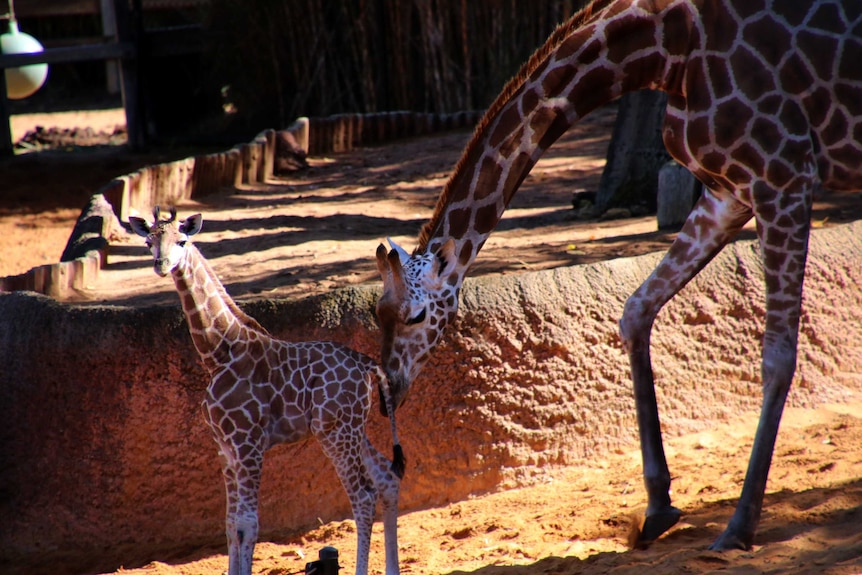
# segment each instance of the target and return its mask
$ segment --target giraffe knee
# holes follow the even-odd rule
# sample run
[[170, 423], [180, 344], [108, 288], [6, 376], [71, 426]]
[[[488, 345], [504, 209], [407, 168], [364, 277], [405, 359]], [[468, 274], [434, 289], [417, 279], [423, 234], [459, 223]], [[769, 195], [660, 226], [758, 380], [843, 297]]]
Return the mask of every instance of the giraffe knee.
[[623, 313], [619, 323], [619, 333], [625, 347], [630, 350], [632, 343], [638, 339], [647, 338], [652, 326], [654, 316], [642, 300], [633, 296], [627, 300], [624, 308]]
[[228, 538], [233, 539], [240, 545], [253, 544], [256, 542], [258, 533], [258, 521], [256, 516], [242, 516], [233, 521], [229, 520], [227, 524]]
[[397, 475], [389, 469], [375, 476], [375, 483], [378, 495], [381, 499], [390, 501], [393, 500], [397, 501], [400, 491], [400, 485], [401, 481]]

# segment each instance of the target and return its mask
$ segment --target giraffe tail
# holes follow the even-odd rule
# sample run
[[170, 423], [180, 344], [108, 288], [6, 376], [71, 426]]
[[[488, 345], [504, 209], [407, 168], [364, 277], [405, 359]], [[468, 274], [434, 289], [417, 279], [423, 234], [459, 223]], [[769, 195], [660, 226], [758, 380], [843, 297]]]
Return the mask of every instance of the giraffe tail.
[[379, 406], [380, 414], [386, 418], [389, 414], [389, 410], [387, 406], [387, 402], [382, 392], [382, 386], [381, 388], [381, 392], [379, 396]]
[[406, 466], [406, 459], [404, 455], [403, 450], [400, 444], [396, 443], [393, 447], [393, 459], [391, 469], [396, 476], [400, 479], [403, 479]]
[[384, 416], [388, 416], [393, 440], [393, 457], [391, 467], [392, 472], [400, 479], [403, 479], [406, 467], [406, 459], [401, 445], [398, 438], [395, 414], [395, 407], [392, 403], [392, 398], [390, 389], [385, 376], [382, 371], [378, 369], [378, 373], [380, 377], [378, 385], [381, 412]]

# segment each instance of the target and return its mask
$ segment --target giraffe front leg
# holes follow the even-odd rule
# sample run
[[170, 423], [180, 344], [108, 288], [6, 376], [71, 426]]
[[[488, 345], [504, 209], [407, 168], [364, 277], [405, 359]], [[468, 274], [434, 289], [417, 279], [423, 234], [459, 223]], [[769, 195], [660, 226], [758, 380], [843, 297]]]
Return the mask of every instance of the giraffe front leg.
[[650, 335], [656, 312], [647, 311], [639, 294], [644, 291], [643, 287], [627, 301], [620, 325], [622, 336], [628, 352], [633, 383], [642, 457], [643, 475], [648, 498], [648, 505], [643, 523], [631, 535], [629, 543], [633, 547], [645, 547], [678, 522], [683, 512], [671, 505], [670, 492], [671, 478], [664, 451], [650, 355]]
[[318, 438], [324, 451], [333, 463], [337, 474], [345, 490], [351, 505], [357, 530], [357, 549], [355, 575], [366, 575], [368, 571], [371, 535], [377, 498], [376, 486], [366, 467], [363, 453], [367, 439], [362, 433], [364, 422], [357, 419], [357, 425], [345, 427]]
[[258, 493], [262, 460], [250, 458], [242, 462], [235, 463], [225, 474], [227, 504], [226, 515], [226, 531], [229, 553], [229, 575], [251, 575], [254, 550], [258, 536], [259, 525], [258, 520]]
[[237, 450], [230, 444], [226, 443], [217, 436], [217, 441], [220, 445], [222, 460], [226, 499], [226, 511], [225, 528], [228, 545], [229, 566], [228, 575], [251, 575], [254, 550], [258, 536], [258, 496], [263, 458], [263, 450], [255, 450], [243, 460], [238, 459]]
[[630, 544], [635, 547], [645, 547], [678, 522], [682, 512], [671, 504], [670, 491], [671, 478], [664, 451], [650, 353], [650, 336], [655, 319], [662, 307], [681, 289], [732, 239], [751, 216], [751, 211], [730, 196], [715, 196], [707, 190], [701, 197], [689, 216], [682, 230], [658, 266], [626, 303], [620, 323], [620, 334], [629, 357], [639, 431], [645, 487], [648, 497], [648, 504], [643, 524], [631, 534]]

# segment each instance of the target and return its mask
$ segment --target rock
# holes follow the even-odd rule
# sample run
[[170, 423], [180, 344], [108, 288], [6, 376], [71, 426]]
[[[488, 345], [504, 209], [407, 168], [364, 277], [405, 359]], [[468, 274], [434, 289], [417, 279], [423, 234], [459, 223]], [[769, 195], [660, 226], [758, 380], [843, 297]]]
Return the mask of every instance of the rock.
[[632, 216], [631, 210], [624, 208], [610, 208], [601, 215], [600, 218], [602, 220], [608, 220], [628, 218]]
[[299, 144], [296, 138], [292, 132], [285, 130], [276, 131], [276, 140], [274, 170], [275, 175], [298, 171], [308, 168], [307, 155], [306, 151]]
[[125, 231], [114, 212], [112, 205], [108, 202], [103, 194], [96, 194], [91, 197], [89, 202], [80, 215], [75, 225], [59, 261], [65, 262], [84, 257], [90, 252], [95, 250], [101, 253], [103, 258], [111, 239], [125, 236]]

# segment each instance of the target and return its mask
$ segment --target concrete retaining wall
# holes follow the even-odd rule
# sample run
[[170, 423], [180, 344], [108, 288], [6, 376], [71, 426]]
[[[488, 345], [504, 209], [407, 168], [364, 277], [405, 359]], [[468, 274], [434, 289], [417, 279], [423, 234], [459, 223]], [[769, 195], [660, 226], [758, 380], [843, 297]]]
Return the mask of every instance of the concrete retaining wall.
[[[103, 571], [168, 556], [170, 550], [198, 543], [223, 544], [224, 497], [216, 449], [198, 413], [206, 379], [191, 342], [179, 305], [141, 309], [66, 305], [33, 293], [0, 294], [0, 541], [0, 570], [31, 573]], [[402, 510], [439, 505], [478, 493], [526, 483], [549, 467], [601, 457], [610, 450], [636, 447], [636, 428], [627, 365], [615, 328], [624, 301], [659, 260], [657, 254], [590, 265], [465, 282], [461, 315], [429, 363], [397, 416], [408, 465], [402, 491]], [[729, 247], [661, 313], [652, 343], [665, 433], [678, 435], [759, 407], [759, 340], [762, 332], [763, 284], [756, 243], [742, 241]], [[791, 401], [796, 407], [845, 399], [862, 391], [862, 223], [814, 231], [800, 341], [799, 367]], [[284, 532], [350, 515], [349, 505], [331, 467], [313, 441], [271, 450], [265, 465], [261, 502], [262, 533]], [[273, 332], [288, 339], [335, 339], [377, 357], [378, 337], [373, 312], [377, 289], [351, 288], [303, 301], [264, 300], [242, 306]], [[387, 422], [374, 412], [371, 424], [373, 441], [389, 453]]]

